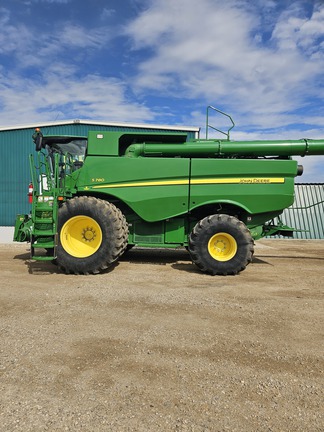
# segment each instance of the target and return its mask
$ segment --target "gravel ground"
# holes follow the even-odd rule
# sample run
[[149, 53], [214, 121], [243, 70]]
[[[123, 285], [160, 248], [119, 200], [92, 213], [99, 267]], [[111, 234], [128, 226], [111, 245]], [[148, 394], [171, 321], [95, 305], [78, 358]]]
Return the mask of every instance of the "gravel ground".
[[30, 262], [26, 244], [0, 245], [1, 270], [0, 274], [1, 382], [0, 431], [14, 431], [155, 431], [270, 431], [315, 432], [324, 430], [324, 354], [323, 341], [324, 241], [264, 240], [257, 244], [253, 263], [238, 276], [214, 277], [202, 274], [191, 263], [186, 251], [149, 251], [132, 249], [113, 270], [96, 276], [63, 275], [52, 263]]

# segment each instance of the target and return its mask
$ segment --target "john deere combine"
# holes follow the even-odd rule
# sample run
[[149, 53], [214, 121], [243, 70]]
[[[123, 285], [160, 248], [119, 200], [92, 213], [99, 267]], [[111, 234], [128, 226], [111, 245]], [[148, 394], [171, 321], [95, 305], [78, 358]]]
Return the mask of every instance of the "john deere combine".
[[186, 142], [186, 135], [178, 133], [89, 132], [88, 137], [70, 136], [44, 136], [38, 128], [33, 136], [36, 147], [36, 157], [30, 156], [31, 179], [30, 196], [32, 207], [30, 215], [17, 215], [14, 237], [15, 241], [30, 242], [32, 260], [54, 260], [65, 273], [85, 274], [101, 272], [117, 261], [126, 250], [134, 245], [153, 248], [171, 248], [186, 247], [194, 263], [204, 272], [214, 275], [238, 274], [252, 261], [255, 240], [272, 235], [292, 236], [293, 228], [271, 222], [294, 202], [294, 180], [303, 170], [291, 156], [324, 155], [324, 140], [246, 141], [236, 142], [229, 139], [229, 129], [224, 139], [197, 139]]

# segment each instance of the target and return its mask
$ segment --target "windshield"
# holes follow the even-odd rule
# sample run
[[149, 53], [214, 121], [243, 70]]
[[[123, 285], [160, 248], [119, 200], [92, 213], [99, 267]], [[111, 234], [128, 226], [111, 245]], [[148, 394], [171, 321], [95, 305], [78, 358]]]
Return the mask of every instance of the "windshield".
[[82, 137], [69, 137], [71, 138], [65, 137], [44, 137], [44, 144], [48, 145], [48, 150], [52, 153], [56, 152], [62, 155], [67, 156], [74, 161], [84, 162], [87, 145], [87, 139]]
[[43, 138], [43, 145], [48, 151], [50, 167], [50, 170], [53, 174], [55, 163], [55, 154], [58, 154], [59, 177], [63, 178], [67, 175], [71, 174], [82, 166], [85, 158], [87, 145], [87, 138], [81, 137], [47, 136]]

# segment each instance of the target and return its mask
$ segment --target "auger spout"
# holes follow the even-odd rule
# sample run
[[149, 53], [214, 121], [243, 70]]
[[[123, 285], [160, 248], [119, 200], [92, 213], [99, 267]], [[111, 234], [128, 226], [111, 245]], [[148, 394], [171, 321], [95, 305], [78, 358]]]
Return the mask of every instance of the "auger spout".
[[126, 151], [125, 155], [129, 157], [137, 157], [142, 156], [155, 157], [212, 157], [216, 158], [223, 157], [255, 157], [270, 156], [285, 157], [296, 156], [319, 155], [324, 155], [324, 140], [300, 139], [302, 140], [283, 140], [261, 141], [233, 141], [211, 140], [198, 140], [186, 142], [179, 144], [156, 144], [148, 143], [134, 144], [130, 145]]

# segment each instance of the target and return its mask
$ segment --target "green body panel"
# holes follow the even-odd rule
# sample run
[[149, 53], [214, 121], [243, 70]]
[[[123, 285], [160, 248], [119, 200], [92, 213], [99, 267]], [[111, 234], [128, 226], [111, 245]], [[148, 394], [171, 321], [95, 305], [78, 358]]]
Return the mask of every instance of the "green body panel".
[[186, 241], [185, 236], [186, 235], [185, 228], [184, 219], [182, 218], [176, 218], [166, 221], [165, 232], [165, 243], [170, 244], [180, 244]]
[[87, 153], [93, 155], [98, 155], [107, 154], [107, 150], [109, 149], [109, 154], [112, 155], [118, 156], [119, 149], [118, 142], [119, 137], [121, 133], [115, 132], [105, 132], [99, 133], [95, 131], [88, 131], [88, 144]]
[[89, 194], [106, 194], [117, 199], [126, 204], [142, 219], [149, 222], [153, 222], [176, 216], [187, 212], [189, 195], [189, 159], [174, 158], [170, 159], [151, 159], [145, 158], [133, 159], [122, 157], [100, 157], [88, 156], [77, 180], [76, 185], [77, 190]]
[[189, 210], [211, 203], [228, 203], [242, 208], [247, 211], [250, 215], [271, 212], [280, 212], [293, 203], [294, 189], [294, 180], [297, 170], [297, 162], [292, 160], [266, 160], [262, 159], [258, 160], [246, 159], [193, 159], [191, 164], [190, 197], [190, 201]]
[[95, 156], [109, 155], [110, 156], [122, 156], [130, 145], [135, 142], [149, 142], [160, 143], [162, 142], [181, 143], [185, 142], [187, 137], [186, 134], [178, 132], [170, 132], [160, 133], [148, 132], [136, 133], [114, 132], [108, 131], [104, 132], [90, 131], [88, 133], [88, 143], [87, 154]]
[[129, 244], [136, 244], [142, 246], [149, 246], [166, 247], [171, 248], [186, 244], [187, 242], [186, 218], [179, 217], [177, 218], [173, 218], [162, 221], [150, 223], [145, 222], [142, 220], [138, 220], [130, 224], [129, 229]]
[[99, 157], [87, 156], [83, 168], [79, 171], [75, 186], [78, 191], [90, 194], [106, 194], [126, 204], [143, 220], [149, 222], [154, 222], [184, 214], [203, 205], [226, 203], [239, 207], [251, 215], [270, 212], [278, 214], [293, 203], [294, 185], [294, 180], [297, 170], [297, 162], [292, 160], [210, 159], [171, 158], [149, 158]]

